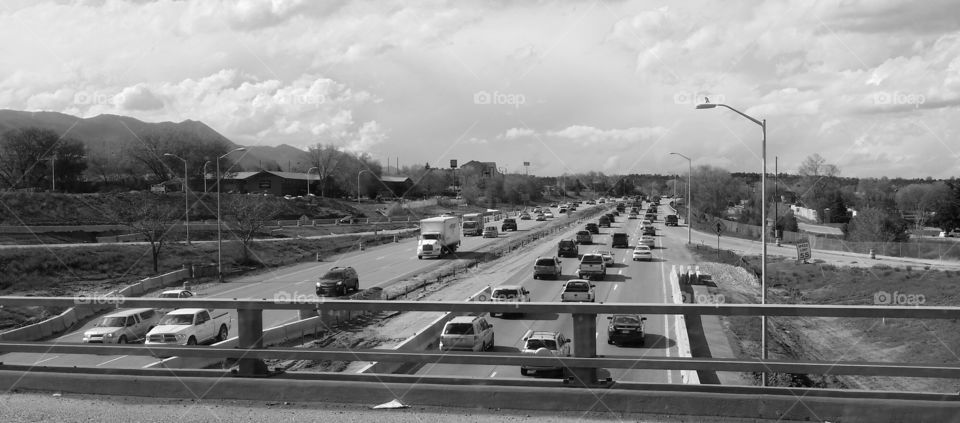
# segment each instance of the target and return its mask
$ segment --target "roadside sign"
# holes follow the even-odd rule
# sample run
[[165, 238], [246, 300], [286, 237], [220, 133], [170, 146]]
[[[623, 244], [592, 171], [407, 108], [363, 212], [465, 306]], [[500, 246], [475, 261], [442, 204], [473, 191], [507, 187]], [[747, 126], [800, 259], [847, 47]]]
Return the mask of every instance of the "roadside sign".
[[717, 221], [716, 224], [716, 232], [719, 236], [725, 229], [725, 226], [723, 222], [721, 221]]
[[811, 252], [810, 245], [808, 241], [802, 241], [797, 243], [797, 252], [798, 256], [797, 260], [805, 262], [811, 258]]

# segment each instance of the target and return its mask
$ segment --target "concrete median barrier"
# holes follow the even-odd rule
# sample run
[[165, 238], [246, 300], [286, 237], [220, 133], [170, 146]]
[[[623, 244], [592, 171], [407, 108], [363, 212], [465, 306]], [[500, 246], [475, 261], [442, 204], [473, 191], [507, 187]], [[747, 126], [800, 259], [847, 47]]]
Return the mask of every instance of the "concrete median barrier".
[[[679, 314], [675, 315], [675, 324], [677, 335], [677, 346], [678, 356], [683, 357], [692, 357], [689, 337], [686, 324], [686, 316]], [[674, 303], [683, 304], [683, 297], [680, 288], [679, 272], [675, 270], [670, 272], [669, 282], [670, 280], [672, 299]], [[681, 370], [681, 379], [684, 384], [699, 384], [700, 382], [698, 374], [696, 370]]]

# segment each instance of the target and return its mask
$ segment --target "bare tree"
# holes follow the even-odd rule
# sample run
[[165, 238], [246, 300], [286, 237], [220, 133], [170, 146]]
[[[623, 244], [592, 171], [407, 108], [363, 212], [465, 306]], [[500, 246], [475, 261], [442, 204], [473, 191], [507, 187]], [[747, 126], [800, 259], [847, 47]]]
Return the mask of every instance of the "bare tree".
[[895, 196], [895, 200], [899, 209], [903, 212], [911, 215], [916, 230], [921, 231], [930, 215], [930, 212], [938, 208], [942, 202], [948, 199], [951, 194], [949, 187], [941, 181], [933, 184], [910, 184], [898, 190]]
[[235, 224], [230, 229], [237, 237], [241, 241], [243, 258], [245, 262], [250, 260], [250, 249], [257, 234], [261, 232], [268, 221], [276, 217], [280, 211], [276, 204], [261, 196], [233, 195], [227, 200], [225, 208], [228, 214], [235, 220]]
[[838, 184], [837, 177], [840, 173], [839, 168], [832, 164], [828, 164], [823, 157], [816, 153], [807, 157], [802, 163], [798, 169], [798, 173], [801, 177], [800, 186], [800, 197], [803, 199], [806, 206], [820, 211], [824, 206], [826, 200], [828, 191], [839, 189]]
[[110, 210], [106, 212], [112, 215], [112, 220], [122, 225], [129, 227], [144, 238], [150, 245], [154, 273], [159, 272], [159, 257], [162, 249], [166, 242], [171, 226], [178, 222], [183, 212], [182, 208], [171, 203], [162, 201], [161, 195], [150, 193], [140, 193], [136, 194], [120, 194], [110, 202]]
[[39, 128], [24, 128], [6, 131], [0, 139], [0, 182], [11, 188], [37, 188], [52, 187], [51, 177], [62, 183], [77, 183], [86, 168], [84, 146], [80, 141], [62, 137], [52, 130]]
[[323, 145], [319, 143], [308, 148], [308, 155], [310, 156], [311, 166], [316, 167], [320, 183], [320, 193], [321, 197], [325, 197], [325, 189], [327, 184], [328, 178], [336, 173], [340, 167], [344, 154], [331, 144]]

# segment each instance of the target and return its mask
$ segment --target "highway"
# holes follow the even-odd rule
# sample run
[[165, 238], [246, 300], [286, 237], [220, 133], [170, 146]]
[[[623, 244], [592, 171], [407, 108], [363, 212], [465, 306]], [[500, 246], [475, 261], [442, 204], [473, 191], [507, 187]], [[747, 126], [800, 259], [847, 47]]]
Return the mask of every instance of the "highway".
[[[592, 245], [579, 245], [579, 253], [607, 250], [614, 252], [614, 264], [603, 281], [595, 281], [597, 301], [607, 303], [672, 303], [672, 292], [668, 277], [672, 264], [687, 264], [693, 260], [684, 247], [687, 229], [678, 227], [664, 228], [663, 217], [668, 207], [660, 207], [658, 221], [654, 223], [657, 230], [654, 260], [650, 262], [632, 261], [632, 249], [641, 236], [641, 219], [629, 220], [624, 213], [617, 217], [611, 228], [601, 228], [601, 235], [594, 235]], [[646, 341], [644, 346], [615, 346], [607, 343], [607, 315], [598, 315], [596, 341], [598, 356], [615, 357], [674, 357], [678, 356], [676, 322], [675, 316], [653, 315], [646, 316]], [[561, 258], [563, 273], [560, 280], [541, 280], [532, 278], [532, 264], [537, 256], [555, 256], [558, 237], [523, 253], [518, 262], [527, 264], [517, 268], [507, 279], [492, 284], [522, 285], [531, 292], [531, 301], [560, 301], [561, 288], [565, 280], [574, 278], [578, 260], [571, 258]], [[495, 352], [518, 352], [523, 346], [522, 336], [529, 330], [559, 331], [568, 337], [573, 337], [572, 315], [532, 315], [519, 317], [491, 318], [495, 333]], [[435, 376], [439, 375], [490, 378], [521, 378], [519, 366], [467, 366], [447, 364], [428, 364], [418, 369], [417, 374]], [[638, 381], [654, 383], [681, 383], [680, 371], [613, 369], [606, 373], [601, 372], [600, 377], [610, 377], [617, 381]], [[610, 248], [612, 232], [626, 232], [630, 238], [630, 248]], [[561, 236], [571, 239], [580, 226]], [[557, 377], [546, 372], [544, 377]]]
[[[241, 277], [221, 284], [215, 284], [204, 287], [197, 294], [203, 297], [218, 298], [238, 298], [273, 299], [285, 294], [288, 298], [316, 299], [314, 284], [319, 276], [334, 266], [351, 266], [358, 270], [360, 281], [360, 289], [388, 286], [406, 278], [450, 262], [456, 255], [438, 260], [418, 260], [416, 256], [416, 239], [407, 239], [400, 242], [368, 248], [362, 252], [347, 253], [339, 256], [332, 262], [305, 263], [272, 270], [267, 273]], [[29, 353], [9, 353], [0, 356], [0, 361], [7, 364], [46, 366], [78, 366], [112, 368], [142, 368], [155, 364], [159, 359], [142, 356], [52, 355]], [[547, 222], [517, 219], [519, 231], [501, 233], [498, 239], [475, 237], [464, 237], [458, 254], [469, 252], [501, 239], [518, 236]], [[296, 312], [267, 309], [264, 313], [264, 329], [281, 325], [296, 320], [298, 316]], [[84, 331], [92, 327], [98, 319], [93, 319], [80, 329], [60, 336], [50, 341], [58, 343], [80, 343]], [[230, 329], [231, 338], [237, 335], [235, 324]], [[230, 310], [231, 317], [236, 323], [236, 310]], [[498, 229], [501, 222], [496, 222]], [[568, 218], [561, 217], [552, 220]], [[150, 294], [156, 296], [159, 292]]]

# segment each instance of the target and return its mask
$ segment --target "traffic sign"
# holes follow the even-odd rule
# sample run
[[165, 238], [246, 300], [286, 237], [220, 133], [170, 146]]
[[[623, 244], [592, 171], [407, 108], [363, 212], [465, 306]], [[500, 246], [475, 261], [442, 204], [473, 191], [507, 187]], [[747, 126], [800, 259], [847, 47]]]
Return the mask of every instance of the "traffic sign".
[[717, 221], [716, 224], [716, 232], [719, 236], [725, 229], [725, 226], [723, 222], [721, 221]]
[[811, 252], [810, 245], [808, 241], [802, 241], [797, 243], [797, 252], [798, 256], [797, 260], [805, 262], [811, 258]]

